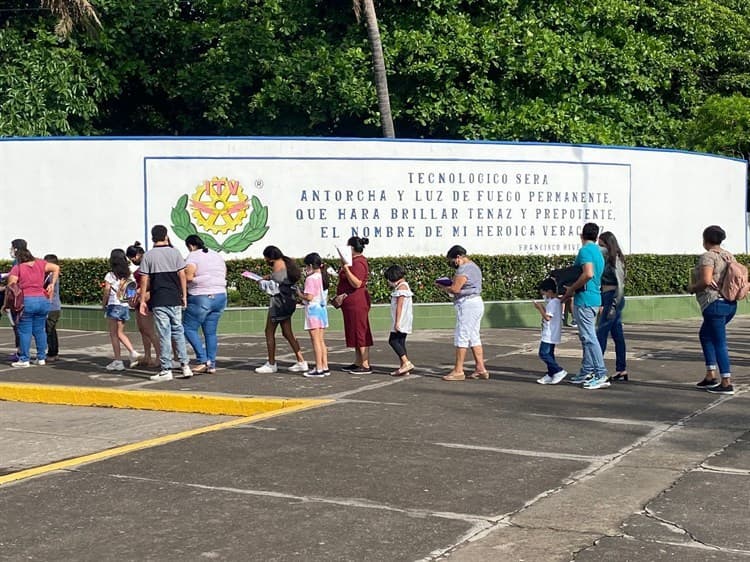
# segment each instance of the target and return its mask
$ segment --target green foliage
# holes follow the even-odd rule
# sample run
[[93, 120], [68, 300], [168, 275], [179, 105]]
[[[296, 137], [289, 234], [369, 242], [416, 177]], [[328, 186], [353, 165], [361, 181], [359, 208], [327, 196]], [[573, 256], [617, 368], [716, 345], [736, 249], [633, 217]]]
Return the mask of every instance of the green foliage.
[[[506, 301], [538, 298], [537, 284], [546, 277], [550, 270], [570, 265], [575, 256], [479, 256], [471, 256], [483, 271], [483, 298], [487, 301]], [[417, 303], [449, 302], [444, 293], [435, 287], [434, 280], [442, 276], [450, 276], [454, 273], [443, 256], [401, 257], [369, 258], [371, 273], [367, 286], [375, 303], [389, 303], [391, 291], [383, 275], [388, 266], [398, 264], [404, 268]], [[631, 296], [650, 295], [685, 294], [691, 270], [696, 264], [696, 256], [635, 254], [626, 257], [627, 274], [626, 294]], [[61, 298], [64, 304], [98, 304], [101, 299], [102, 282], [109, 269], [107, 260], [103, 259], [61, 260]], [[268, 267], [262, 259], [227, 260], [227, 280], [230, 306], [250, 307], [267, 306], [269, 297], [259, 289], [258, 284], [241, 276], [242, 271], [248, 270], [261, 274], [269, 273]], [[750, 266], [750, 255], [736, 255], [738, 261]], [[10, 261], [0, 261], [0, 271], [7, 272], [10, 268]], [[329, 295], [334, 296], [337, 279], [332, 277]]]
[[81, 52], [74, 44], [62, 41], [44, 27], [20, 29], [7, 26], [0, 28], [0, 136], [84, 135], [95, 133], [93, 122], [98, 113], [98, 103], [112, 91], [107, 85], [106, 70], [100, 63]]
[[698, 150], [728, 155], [746, 159], [750, 157], [750, 98], [736, 93], [730, 96], [713, 95], [709, 97], [697, 111], [694, 119], [690, 122], [686, 132], [688, 144]]
[[[544, 0], [440, 0], [428, 1], [381, 0], [377, 5], [397, 137], [524, 140], [672, 147], [737, 153], [729, 136], [741, 138], [742, 130], [731, 128], [719, 138], [705, 138], [700, 131], [731, 110], [739, 96], [750, 97], [750, 3], [736, 0], [667, 1], [663, 0]], [[90, 37], [79, 32], [65, 43], [52, 36], [53, 18], [27, 11], [0, 13], [0, 134], [234, 135], [379, 136], [378, 112], [366, 29], [354, 20], [351, 0], [264, 0], [98, 0], [95, 4], [103, 25], [101, 33]], [[713, 96], [732, 101], [717, 110]]]

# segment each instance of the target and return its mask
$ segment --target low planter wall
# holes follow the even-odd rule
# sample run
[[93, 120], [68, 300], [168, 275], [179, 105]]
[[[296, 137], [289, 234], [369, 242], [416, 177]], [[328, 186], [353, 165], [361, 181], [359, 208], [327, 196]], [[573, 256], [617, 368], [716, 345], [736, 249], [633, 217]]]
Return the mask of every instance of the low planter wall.
[[[625, 323], [700, 318], [700, 310], [694, 297], [689, 295], [627, 297], [623, 318]], [[503, 301], [485, 302], [484, 328], [536, 327], [540, 326], [540, 316], [529, 300], [519, 301]], [[265, 327], [267, 309], [262, 307], [247, 308], [227, 308], [220, 322], [219, 331], [225, 334], [236, 333], [261, 334]], [[58, 324], [59, 329], [95, 331], [107, 331], [107, 324], [100, 307], [90, 306], [65, 306]], [[431, 329], [453, 329], [455, 321], [455, 314], [451, 303], [415, 304], [414, 319], [414, 330]], [[373, 332], [388, 332], [390, 325], [390, 305], [373, 305], [370, 316]], [[341, 312], [330, 308], [330, 330], [343, 330]], [[300, 334], [303, 330], [304, 313], [300, 307], [294, 318], [294, 328]], [[750, 303], [741, 301], [738, 314], [750, 314]], [[136, 331], [135, 322], [131, 320], [126, 328], [131, 332]], [[7, 316], [3, 316], [1, 325], [8, 326]]]

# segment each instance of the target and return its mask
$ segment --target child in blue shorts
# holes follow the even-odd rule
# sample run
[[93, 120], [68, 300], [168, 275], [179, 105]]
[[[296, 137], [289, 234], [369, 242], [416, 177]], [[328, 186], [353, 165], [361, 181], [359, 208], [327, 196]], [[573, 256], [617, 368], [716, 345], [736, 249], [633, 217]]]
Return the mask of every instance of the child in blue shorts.
[[128, 298], [126, 291], [129, 286], [134, 286], [134, 280], [131, 274], [125, 252], [121, 249], [113, 249], [110, 256], [110, 272], [105, 276], [103, 286], [103, 299], [102, 303], [108, 323], [110, 340], [112, 345], [114, 358], [105, 368], [111, 371], [121, 371], [126, 368], [121, 358], [121, 343], [126, 347], [130, 357], [130, 368], [134, 367], [138, 364], [140, 357], [132, 345], [124, 329], [125, 324], [130, 318]]

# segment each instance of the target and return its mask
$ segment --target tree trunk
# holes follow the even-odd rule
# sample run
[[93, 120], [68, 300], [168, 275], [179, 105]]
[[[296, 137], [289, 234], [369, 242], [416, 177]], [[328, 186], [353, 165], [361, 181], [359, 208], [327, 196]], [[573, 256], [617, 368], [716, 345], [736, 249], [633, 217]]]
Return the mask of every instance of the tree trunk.
[[368, 35], [372, 53], [373, 69], [383, 136], [387, 138], [395, 138], [395, 134], [390, 104], [386, 71], [382, 46], [373, 0], [364, 0], [364, 5]]

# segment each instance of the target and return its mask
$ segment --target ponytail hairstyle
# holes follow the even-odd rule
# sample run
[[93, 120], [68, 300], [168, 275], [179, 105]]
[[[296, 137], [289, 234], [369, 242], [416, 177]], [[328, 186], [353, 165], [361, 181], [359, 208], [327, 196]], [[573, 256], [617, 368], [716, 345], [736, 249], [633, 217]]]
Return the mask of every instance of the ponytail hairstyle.
[[109, 261], [110, 265], [110, 269], [118, 280], [130, 278], [130, 271], [125, 251], [121, 249], [113, 249], [111, 252]]
[[196, 234], [192, 234], [185, 238], [185, 242], [186, 246], [193, 246], [203, 251], [201, 252], [207, 253], [208, 249], [205, 244], [202, 238]]
[[125, 252], [127, 258], [132, 260], [133, 258], [144, 254], [145, 250], [144, 249], [139, 241], [135, 241], [133, 245], [128, 246]]
[[275, 246], [267, 246], [263, 251], [264, 259], [273, 261], [281, 259], [284, 261], [287, 272], [287, 276], [292, 285], [297, 283], [301, 277], [301, 270], [296, 261], [289, 257], [285, 256], [279, 248]]
[[599, 234], [599, 240], [607, 250], [607, 255], [606, 262], [613, 267], [615, 267], [618, 259], [624, 264], [625, 260], [615, 235], [611, 232], [607, 231]]
[[353, 236], [348, 239], [347, 244], [349, 246], [356, 252], [361, 254], [364, 250], [364, 247], [369, 244], [369, 240], [366, 236], [361, 238], [359, 237]]
[[308, 266], [308, 265], [320, 270], [324, 290], [328, 290], [329, 286], [329, 277], [325, 265], [322, 261], [322, 259], [318, 253], [313, 252], [306, 255], [303, 260], [304, 265]]

